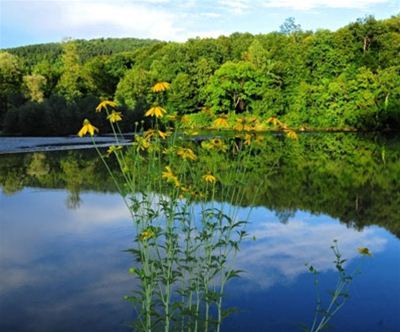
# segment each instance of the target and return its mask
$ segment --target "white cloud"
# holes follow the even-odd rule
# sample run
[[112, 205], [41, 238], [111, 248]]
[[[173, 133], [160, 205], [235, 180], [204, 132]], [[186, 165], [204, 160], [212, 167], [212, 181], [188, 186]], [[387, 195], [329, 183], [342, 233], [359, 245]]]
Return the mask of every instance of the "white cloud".
[[202, 16], [210, 18], [218, 18], [222, 16], [222, 14], [221, 13], [211, 12], [207, 12], [203, 13], [200, 13], [200, 16]]
[[[64, 20], [66, 26], [76, 30], [85, 30], [89, 29], [94, 32], [98, 29], [99, 33], [98, 37], [103, 36], [104, 31], [111, 30], [114, 35], [117, 34], [123, 36], [137, 36], [169, 40], [177, 40], [181, 31], [176, 25], [177, 15], [160, 8], [147, 6], [140, 3], [130, 2], [116, 2], [116, 3], [104, 2], [78, 2], [62, 3]], [[156, 0], [157, 3], [165, 3], [165, 1]]]
[[364, 9], [374, 5], [396, 3], [398, 0], [321, 0], [301, 0], [303, 1], [295, 0], [219, 0], [219, 5], [236, 14], [240, 14], [246, 11], [255, 10], [260, 7], [277, 8], [300, 10], [308, 10], [320, 8]]
[[307, 10], [326, 7], [326, 8], [363, 9], [373, 5], [388, 3], [391, 1], [385, 0], [327, 0], [304, 0], [300, 1], [296, 0], [267, 0], [262, 2], [265, 7], [280, 8], [286, 8], [298, 10]]
[[[18, 0], [1, 0], [1, 18], [0, 37], [5, 47], [16, 46], [22, 42], [17, 39], [23, 39], [24, 43], [33, 42], [61, 41], [65, 37], [79, 38], [124, 37], [149, 38], [173, 41], [181, 41], [198, 36], [203, 37], [216, 37], [222, 34], [227, 34], [237, 31], [248, 31], [256, 33], [265, 30], [268, 25], [275, 27], [277, 23], [272, 23], [271, 16], [285, 13], [289, 10], [308, 11], [324, 9], [346, 8], [360, 12], [373, 6], [380, 5], [395, 11], [399, 6], [399, 0], [262, 0], [190, 0], [184, 1], [174, 0]], [[331, 19], [337, 21], [335, 17]]]
[[82, 227], [97, 227], [101, 225], [105, 225], [123, 221], [124, 220], [129, 220], [130, 216], [127, 207], [123, 204], [121, 199], [121, 202], [113, 202], [114, 204], [103, 205], [92, 203], [85, 204], [77, 210], [71, 212], [75, 220], [74, 229]]
[[322, 223], [318, 222], [318, 217], [309, 215], [305, 221], [297, 217], [286, 224], [274, 222], [257, 223], [250, 232], [258, 239], [254, 242], [248, 242], [242, 247], [238, 257], [238, 267], [246, 272], [242, 277], [251, 281], [251, 287], [268, 288], [277, 283], [284, 283], [292, 281], [301, 274], [306, 273], [305, 263], [311, 264], [321, 271], [334, 270], [334, 256], [330, 248], [334, 239], [339, 240], [338, 245], [343, 257], [350, 261], [360, 256], [357, 251], [357, 247], [368, 247], [374, 254], [383, 251], [388, 241], [381, 236], [372, 228], [367, 228], [362, 231], [350, 229], [334, 220]]
[[219, 4], [223, 7], [227, 8], [230, 11], [235, 14], [240, 14], [249, 9], [251, 5], [251, 1], [247, 0], [219, 0]]

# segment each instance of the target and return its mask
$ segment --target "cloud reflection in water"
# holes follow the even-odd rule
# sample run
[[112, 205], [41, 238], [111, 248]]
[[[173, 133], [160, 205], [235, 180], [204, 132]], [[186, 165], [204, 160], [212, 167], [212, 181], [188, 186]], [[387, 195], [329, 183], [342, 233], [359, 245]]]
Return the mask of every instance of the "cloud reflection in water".
[[243, 278], [248, 281], [247, 287], [257, 287], [266, 288], [271, 287], [276, 283], [287, 283], [292, 281], [301, 274], [306, 273], [305, 263], [312, 264], [321, 272], [335, 269], [332, 252], [330, 248], [334, 239], [338, 240], [339, 247], [343, 256], [350, 262], [359, 256], [357, 248], [363, 246], [369, 248], [374, 254], [384, 250], [387, 241], [378, 231], [379, 227], [369, 227], [359, 231], [348, 227], [327, 216], [317, 216], [302, 212], [298, 212], [285, 224], [279, 222], [270, 210], [263, 208], [256, 208], [252, 214], [249, 229], [251, 236], [255, 236], [256, 240], [249, 240], [244, 243], [238, 256], [238, 267], [245, 271]]
[[[132, 319], [132, 308], [121, 298], [134, 288], [134, 279], [126, 273], [132, 262], [132, 257], [122, 251], [132, 246], [134, 228], [128, 212], [120, 197], [114, 194], [82, 193], [82, 203], [79, 209], [71, 210], [65, 207], [66, 192], [26, 189], [12, 196], [0, 196], [1, 217], [0, 268], [0, 316], [9, 317], [0, 324], [0, 329], [9, 330], [50, 331], [57, 327], [62, 331], [78, 331], [90, 327], [91, 331], [129, 331], [123, 323]], [[280, 223], [273, 212], [265, 208], [255, 208], [248, 226], [250, 234], [256, 237], [257, 241], [247, 240], [238, 255], [238, 268], [246, 271], [236, 285], [238, 293], [251, 292], [260, 288], [265, 290], [280, 284], [294, 284], [301, 274], [306, 273], [305, 262], [313, 263], [320, 271], [327, 271], [334, 268], [330, 248], [333, 239], [338, 239], [342, 254], [351, 261], [357, 257], [357, 247], [368, 246], [374, 254], [384, 251], [387, 241], [379, 227], [370, 227], [360, 231], [349, 228], [326, 216], [317, 216], [299, 211], [284, 224]], [[245, 217], [249, 209], [242, 208], [239, 213]]]

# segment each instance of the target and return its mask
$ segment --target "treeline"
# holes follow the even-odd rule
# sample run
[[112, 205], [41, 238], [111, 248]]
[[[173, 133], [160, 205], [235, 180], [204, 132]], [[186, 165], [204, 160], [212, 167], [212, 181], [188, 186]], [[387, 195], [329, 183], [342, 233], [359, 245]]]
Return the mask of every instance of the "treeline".
[[[160, 41], [147, 39], [127, 38], [99, 38], [101, 39], [83, 40], [73, 40], [77, 47], [77, 52], [81, 62], [85, 62], [91, 58], [98, 56], [107, 55], [124, 52], [132, 52], [139, 48], [151, 45]], [[6, 51], [15, 55], [23, 59], [24, 65], [29, 69], [33, 69], [38, 64], [44, 61], [47, 61], [54, 64], [62, 65], [61, 61], [61, 56], [63, 52], [63, 43], [47, 43], [45, 44], [40, 44], [24, 46], [8, 49]], [[69, 39], [65, 39], [64, 43], [73, 41]]]
[[145, 112], [155, 101], [150, 88], [157, 81], [170, 81], [171, 87], [161, 100], [170, 114], [192, 119], [195, 125], [206, 127], [217, 117], [242, 113], [261, 118], [277, 117], [292, 127], [310, 129], [346, 129], [379, 130], [400, 128], [400, 14], [384, 20], [377, 20], [372, 17], [361, 19], [334, 32], [328, 30], [304, 31], [291, 18], [285, 21], [279, 32], [257, 35], [238, 33], [213, 39], [192, 39], [182, 43], [129, 39], [105, 39], [89, 41], [69, 41], [59, 44], [46, 44], [7, 50], [0, 53], [0, 121], [3, 132], [28, 135], [50, 135], [75, 133], [86, 116], [104, 131], [106, 127], [102, 119], [93, 113], [94, 106], [103, 98], [115, 99], [127, 118], [125, 130], [133, 127], [132, 122], [142, 119]]

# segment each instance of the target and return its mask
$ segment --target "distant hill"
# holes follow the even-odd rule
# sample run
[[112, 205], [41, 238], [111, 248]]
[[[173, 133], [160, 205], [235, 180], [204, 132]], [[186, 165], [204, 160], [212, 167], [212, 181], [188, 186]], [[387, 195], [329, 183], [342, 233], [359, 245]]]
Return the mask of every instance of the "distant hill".
[[[136, 49], [158, 43], [160, 41], [148, 39], [126, 38], [98, 38], [100, 39], [82, 40], [75, 40], [81, 61], [83, 62], [95, 56], [110, 55], [117, 53], [129, 51], [135, 51]], [[30, 45], [13, 48], [3, 49], [8, 52], [16, 55], [24, 59], [25, 63], [28, 67], [32, 66], [44, 60], [46, 60], [52, 63], [57, 61], [62, 53], [62, 43], [49, 43]]]

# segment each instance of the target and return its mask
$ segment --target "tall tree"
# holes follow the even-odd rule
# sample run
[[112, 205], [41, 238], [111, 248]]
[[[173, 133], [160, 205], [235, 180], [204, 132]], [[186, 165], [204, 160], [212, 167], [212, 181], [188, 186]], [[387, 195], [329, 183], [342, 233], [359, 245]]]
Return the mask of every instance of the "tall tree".
[[37, 74], [32, 74], [30, 75], [25, 75], [23, 78], [24, 85], [26, 92], [27, 97], [32, 101], [38, 102], [42, 102], [44, 98], [44, 89], [46, 85], [46, 79], [43, 75]]
[[81, 66], [77, 49], [77, 44], [73, 41], [69, 40], [63, 43], [62, 68], [62, 74], [58, 83], [57, 89], [66, 99], [71, 100], [82, 95], [81, 89], [83, 84], [81, 74]]
[[5, 114], [7, 113], [8, 109], [9, 98], [13, 95], [19, 93], [22, 80], [23, 71], [22, 68], [22, 63], [18, 56], [11, 54], [7, 52], [0, 52], [0, 129], [2, 128], [3, 120]]

